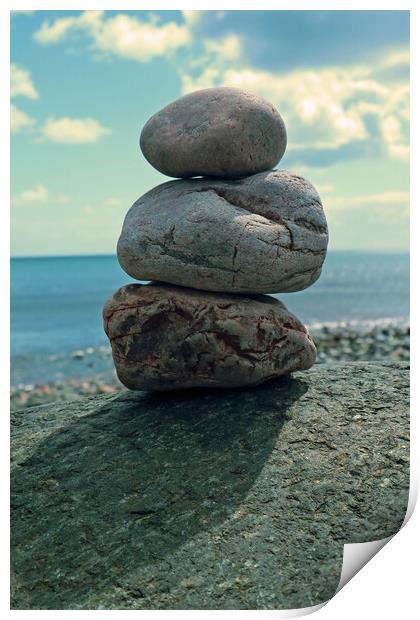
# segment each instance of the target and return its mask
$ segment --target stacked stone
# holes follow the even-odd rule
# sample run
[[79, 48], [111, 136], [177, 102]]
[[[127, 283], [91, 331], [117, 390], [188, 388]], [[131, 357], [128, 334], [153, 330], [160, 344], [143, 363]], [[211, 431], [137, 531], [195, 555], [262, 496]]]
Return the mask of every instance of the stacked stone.
[[120, 288], [104, 306], [104, 328], [109, 338], [119, 379], [130, 389], [166, 390], [195, 387], [232, 387], [256, 385], [274, 377], [310, 368], [315, 363], [316, 349], [310, 335], [302, 323], [279, 301], [263, 294], [298, 291], [309, 287], [320, 275], [328, 244], [328, 230], [319, 194], [308, 181], [285, 170], [272, 170], [286, 150], [286, 130], [282, 118], [272, 105], [256, 95], [234, 88], [214, 88], [195, 92], [173, 102], [157, 113], [147, 122], [141, 134], [140, 145], [145, 158], [164, 175], [182, 178], [159, 185], [138, 199], [127, 213], [117, 248], [118, 259], [123, 269], [135, 279], [153, 281], [147, 285], [133, 284]]

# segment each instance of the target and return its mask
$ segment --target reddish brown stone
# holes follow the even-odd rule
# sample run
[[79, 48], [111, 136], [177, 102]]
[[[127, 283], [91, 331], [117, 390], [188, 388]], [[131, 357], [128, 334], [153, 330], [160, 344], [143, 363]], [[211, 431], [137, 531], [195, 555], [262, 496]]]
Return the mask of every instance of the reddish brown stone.
[[265, 296], [248, 297], [237, 295], [219, 294], [152, 282], [147, 285], [135, 284], [121, 287], [105, 305], [103, 314], [105, 331], [110, 340], [118, 377], [129, 389], [167, 390], [196, 387], [232, 387], [256, 385], [278, 376], [309, 368], [315, 363], [316, 349], [311, 337], [301, 322], [278, 300]]

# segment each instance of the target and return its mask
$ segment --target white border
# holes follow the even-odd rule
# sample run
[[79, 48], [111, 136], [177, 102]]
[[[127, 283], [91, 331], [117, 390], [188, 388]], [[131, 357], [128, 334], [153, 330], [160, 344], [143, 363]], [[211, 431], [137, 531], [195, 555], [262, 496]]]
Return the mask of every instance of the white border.
[[[354, 620], [354, 616], [407, 619], [417, 617], [418, 564], [420, 510], [417, 509], [402, 531], [395, 536], [376, 557], [367, 564], [327, 605], [317, 612], [320, 619], [336, 618]], [[366, 0], [346, 3], [305, 1], [283, 2], [269, 2], [261, 0], [257, 3], [220, 1], [204, 2], [199, 1], [138, 3], [132, 2], [111, 3], [107, 2], [66, 3], [48, 0], [42, 3], [41, 10], [83, 10], [88, 9], [149, 10], [182, 9], [217, 10], [271, 10], [411, 10], [412, 88], [412, 109], [416, 110], [412, 117], [412, 136], [420, 136], [418, 116], [418, 76], [416, 72], [419, 55], [419, 10], [416, 2], [374, 2]], [[10, 195], [9, 126], [9, 102], [8, 93], [9, 71], [9, 10], [30, 10], [37, 5], [30, 1], [14, 2], [2, 2], [0, 10], [1, 21], [0, 40], [1, 44], [0, 65], [1, 76], [4, 81], [0, 101], [2, 116], [1, 155], [2, 182], [0, 188], [3, 199], [1, 205], [0, 247], [2, 252], [3, 286], [8, 290], [9, 240], [9, 230], [10, 222], [7, 207]], [[2, 497], [4, 510], [2, 514], [2, 532], [5, 537], [2, 550], [1, 609], [8, 615], [20, 615], [23, 611], [9, 611], [9, 571], [8, 554], [4, 553], [8, 546], [8, 439], [9, 433], [7, 415], [9, 404], [9, 351], [7, 346], [9, 325], [8, 303], [4, 294], [0, 306], [0, 325], [3, 332], [0, 342], [1, 394], [3, 399], [2, 420], [5, 427], [1, 435], [3, 460]], [[420, 377], [418, 335], [415, 328], [412, 334], [412, 416], [411, 465], [412, 481], [410, 503], [410, 513], [417, 494], [419, 474], [419, 426], [417, 421], [418, 387]], [[420, 204], [419, 197], [419, 172], [412, 177], [411, 191], [413, 208], [411, 212], [412, 286], [411, 324], [416, 326], [418, 309], [416, 283], [414, 274], [418, 274], [418, 225]], [[240, 613], [256, 617], [272, 615], [285, 618], [284, 613], [263, 611], [249, 612], [222, 611], [217, 613], [231, 618]], [[159, 613], [168, 613], [182, 617], [187, 613], [203, 616], [216, 612], [205, 612], [165, 611], [161, 612], [143, 611], [143, 617]], [[420, 171], [417, 144], [412, 142], [412, 170]], [[60, 611], [60, 616], [75, 613], [86, 614], [90, 611]], [[53, 612], [30, 611], [40, 617]], [[122, 611], [103, 612], [114, 616]]]

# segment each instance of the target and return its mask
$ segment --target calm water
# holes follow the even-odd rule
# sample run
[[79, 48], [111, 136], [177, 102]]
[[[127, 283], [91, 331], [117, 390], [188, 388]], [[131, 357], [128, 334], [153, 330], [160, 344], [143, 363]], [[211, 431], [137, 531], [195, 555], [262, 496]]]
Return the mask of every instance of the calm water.
[[[36, 382], [74, 374], [71, 351], [108, 344], [103, 332], [101, 313], [104, 302], [119, 286], [133, 281], [120, 268], [114, 256], [81, 257], [16, 258], [11, 260], [11, 318], [12, 382]], [[385, 254], [329, 251], [321, 278], [310, 289], [297, 293], [279, 295], [291, 311], [307, 324], [343, 321], [361, 324], [372, 321], [393, 319], [407, 321], [409, 313], [409, 254]], [[56, 354], [68, 360], [69, 368], [64, 364], [57, 375], [51, 376], [53, 365], [45, 361]]]

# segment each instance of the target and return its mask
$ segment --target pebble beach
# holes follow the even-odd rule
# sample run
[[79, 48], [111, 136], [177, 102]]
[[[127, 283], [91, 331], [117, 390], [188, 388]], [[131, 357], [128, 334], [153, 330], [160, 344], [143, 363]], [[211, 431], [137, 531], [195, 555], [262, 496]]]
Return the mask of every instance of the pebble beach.
[[[113, 366], [110, 348], [102, 345], [73, 351], [65, 360], [66, 366], [74, 369], [74, 376], [56, 381], [34, 384], [21, 383], [11, 387], [11, 409], [15, 410], [58, 401], [68, 401], [96, 395], [117, 392], [125, 389], [118, 379]], [[328, 324], [311, 326], [311, 330], [317, 349], [317, 364], [348, 361], [408, 361], [410, 356], [410, 329], [408, 325], [390, 324], [371, 325], [364, 327], [343, 323]], [[61, 360], [56, 358], [46, 362], [55, 365]], [[95, 372], [96, 367], [100, 367], [100, 372]]]

